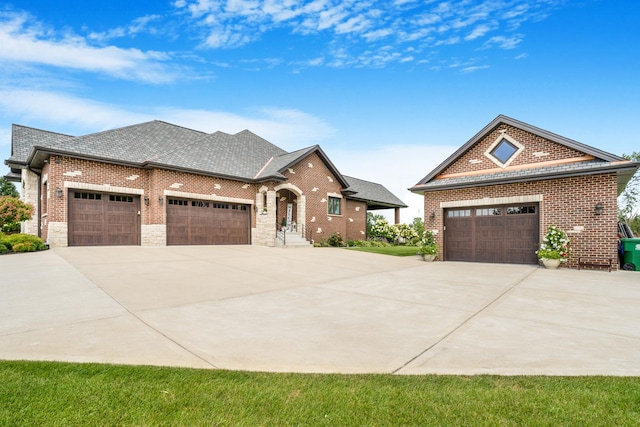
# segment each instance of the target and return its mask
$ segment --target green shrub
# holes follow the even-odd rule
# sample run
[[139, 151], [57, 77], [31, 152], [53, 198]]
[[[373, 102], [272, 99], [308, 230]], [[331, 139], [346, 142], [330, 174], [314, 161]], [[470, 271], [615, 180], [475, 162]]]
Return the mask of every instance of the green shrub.
[[9, 250], [6, 245], [5, 245], [2, 243], [0, 243], [0, 254], [6, 254]]
[[[43, 250], [47, 248], [46, 247], [41, 238], [28, 234], [13, 234], [9, 235], [0, 235], [0, 242], [9, 250], [16, 252], [22, 252]], [[15, 247], [21, 244], [28, 244], [18, 249]], [[27, 249], [31, 247], [34, 249]]]
[[331, 235], [327, 241], [328, 245], [334, 247], [340, 247], [345, 246], [344, 240], [339, 232], [336, 232]]
[[5, 223], [7, 224], [3, 224], [0, 228], [1, 231], [5, 233], [19, 233], [21, 229], [21, 223]]
[[13, 252], [19, 253], [20, 252], [35, 252], [37, 249], [35, 244], [31, 242], [22, 242], [14, 245], [13, 246]]

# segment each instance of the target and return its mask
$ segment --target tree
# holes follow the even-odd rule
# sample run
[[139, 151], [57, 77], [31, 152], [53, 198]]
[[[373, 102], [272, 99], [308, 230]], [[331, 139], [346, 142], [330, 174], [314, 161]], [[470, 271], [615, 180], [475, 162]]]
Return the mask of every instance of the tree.
[[367, 238], [377, 237], [373, 234], [373, 228], [375, 224], [378, 220], [384, 219], [386, 218], [382, 215], [378, 214], [374, 214], [371, 212], [367, 212], [366, 221], [366, 234]]
[[16, 197], [8, 196], [0, 196], [0, 230], [7, 232], [15, 232], [20, 230], [20, 223], [27, 220], [31, 219], [33, 214], [34, 208], [31, 204], [25, 203]]
[[[618, 198], [618, 214], [619, 220], [627, 223], [636, 235], [640, 235], [640, 171], [638, 171], [630, 180], [622, 194]], [[623, 154], [623, 157], [636, 162], [640, 162], [640, 152], [634, 152], [629, 155]]]
[[423, 237], [424, 229], [424, 223], [421, 217], [415, 217], [412, 223], [412, 226], [416, 231], [420, 239]]
[[0, 177], [0, 196], [11, 196], [15, 198], [19, 198], [20, 196], [19, 192], [18, 192], [13, 183], [9, 181], [4, 177]]

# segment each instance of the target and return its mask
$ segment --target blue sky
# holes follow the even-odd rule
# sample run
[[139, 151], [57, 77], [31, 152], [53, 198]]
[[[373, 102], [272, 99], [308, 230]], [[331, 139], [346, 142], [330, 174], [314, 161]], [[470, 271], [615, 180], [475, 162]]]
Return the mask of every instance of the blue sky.
[[[231, 133], [249, 129], [288, 151], [319, 144], [342, 173], [382, 183], [411, 206], [401, 214], [403, 223], [423, 214], [421, 198], [406, 191], [500, 113], [618, 155], [640, 150], [640, 2], [613, 0], [457, 0], [344, 0], [226, 0], [123, 1], [33, 0], [0, 3], [0, 160], [10, 156], [11, 123], [78, 135], [157, 119], [208, 132], [219, 130]], [[3, 176], [9, 170], [2, 164], [0, 172]]]

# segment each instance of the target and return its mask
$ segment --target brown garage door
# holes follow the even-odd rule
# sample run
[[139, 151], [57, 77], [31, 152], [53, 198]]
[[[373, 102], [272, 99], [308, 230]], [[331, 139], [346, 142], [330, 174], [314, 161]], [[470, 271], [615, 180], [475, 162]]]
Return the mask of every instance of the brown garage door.
[[68, 246], [136, 245], [140, 245], [140, 228], [139, 221], [140, 197], [131, 195], [110, 194], [71, 190], [69, 194]]
[[539, 204], [523, 204], [521, 205], [508, 205], [445, 209], [445, 259], [452, 261], [463, 261], [526, 264], [537, 264], [537, 257], [535, 253], [538, 247], [539, 233]]
[[170, 198], [167, 202], [167, 245], [220, 245], [249, 244], [250, 226], [250, 212], [249, 205], [196, 200], [191, 200]]

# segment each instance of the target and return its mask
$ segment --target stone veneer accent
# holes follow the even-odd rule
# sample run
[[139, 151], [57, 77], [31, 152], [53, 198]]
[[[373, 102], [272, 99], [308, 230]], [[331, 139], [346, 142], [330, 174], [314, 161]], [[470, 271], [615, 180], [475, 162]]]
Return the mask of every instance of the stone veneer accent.
[[66, 222], [48, 222], [48, 235], [46, 241], [51, 247], [64, 247], [68, 246], [68, 226]]
[[34, 235], [39, 235], [38, 224], [38, 212], [37, 212], [39, 204], [38, 196], [39, 176], [35, 173], [26, 169], [22, 169], [22, 184], [21, 199], [23, 202], [31, 204], [35, 208], [33, 216], [31, 220], [25, 221], [21, 224], [21, 232]]
[[142, 224], [141, 227], [141, 246], [166, 246], [167, 241], [166, 228], [166, 224]]

